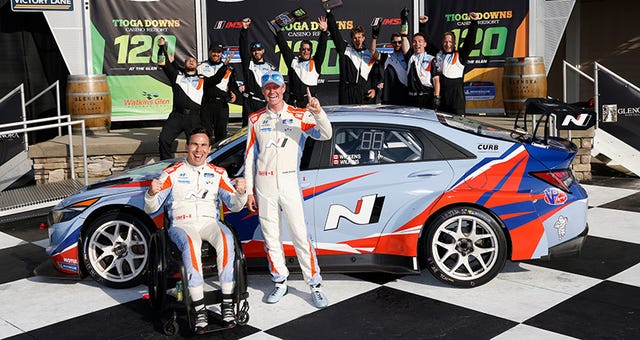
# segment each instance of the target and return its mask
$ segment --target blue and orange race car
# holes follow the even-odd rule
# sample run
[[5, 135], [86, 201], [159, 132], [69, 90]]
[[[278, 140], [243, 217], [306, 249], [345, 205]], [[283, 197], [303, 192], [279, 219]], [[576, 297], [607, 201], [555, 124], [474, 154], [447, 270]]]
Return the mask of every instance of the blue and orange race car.
[[[587, 232], [587, 194], [574, 177], [570, 166], [578, 148], [568, 140], [490, 126], [468, 118], [412, 108], [387, 106], [339, 106], [326, 109], [334, 131], [330, 141], [307, 140], [300, 164], [300, 181], [309, 234], [315, 245], [320, 266], [326, 272], [351, 272], [378, 271], [396, 273], [417, 273], [425, 268], [441, 281], [459, 287], [471, 287], [487, 283], [501, 271], [507, 259], [514, 261], [544, 258], [579, 252]], [[40, 275], [90, 276], [104, 285], [119, 288], [137, 285], [144, 279], [148, 260], [150, 233], [163, 225], [163, 211], [148, 216], [143, 210], [143, 198], [149, 184], [172, 161], [162, 161], [129, 170], [86, 187], [59, 203], [49, 214], [50, 259], [35, 271]], [[234, 226], [242, 242], [249, 267], [266, 265], [263, 239], [256, 215], [245, 209], [238, 213], [224, 212], [224, 219]], [[226, 169], [232, 178], [243, 174], [246, 129], [214, 146], [208, 161]], [[283, 233], [286, 254], [291, 264], [297, 262], [285, 227]]]

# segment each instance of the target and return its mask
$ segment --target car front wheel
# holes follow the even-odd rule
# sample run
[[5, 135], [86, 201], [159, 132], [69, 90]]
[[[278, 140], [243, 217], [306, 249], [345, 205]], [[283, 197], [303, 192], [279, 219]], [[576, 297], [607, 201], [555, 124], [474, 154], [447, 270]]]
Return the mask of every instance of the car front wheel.
[[458, 287], [469, 288], [481, 285], [490, 281], [502, 270], [506, 261], [507, 253], [507, 244], [503, 230], [495, 219], [479, 209], [468, 207], [456, 207], [445, 211], [436, 218], [429, 226], [425, 245], [427, 268], [436, 278], [445, 283]]
[[90, 224], [83, 237], [83, 251], [82, 258], [89, 274], [99, 283], [112, 288], [128, 288], [140, 284], [145, 277], [149, 250], [149, 232], [144, 223], [134, 215], [118, 211], [111, 211], [99, 217]]

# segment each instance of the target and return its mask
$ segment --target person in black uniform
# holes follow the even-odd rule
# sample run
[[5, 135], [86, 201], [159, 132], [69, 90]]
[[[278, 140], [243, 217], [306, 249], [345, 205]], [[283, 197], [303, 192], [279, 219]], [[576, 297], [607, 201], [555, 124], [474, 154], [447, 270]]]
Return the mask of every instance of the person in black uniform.
[[343, 39], [332, 12], [328, 8], [327, 13], [328, 29], [334, 42], [339, 57], [340, 65], [339, 100], [339, 104], [370, 104], [375, 102], [378, 79], [374, 79], [377, 73], [373, 70], [375, 65], [375, 59], [365, 45], [364, 28], [359, 25], [350, 30], [351, 43], [347, 44]]
[[200, 126], [200, 107], [203, 91], [204, 79], [197, 72], [197, 60], [192, 56], [186, 56], [184, 63], [184, 69], [181, 70], [173, 58], [169, 56], [166, 50], [166, 42], [164, 38], [159, 38], [158, 43], [161, 52], [167, 61], [164, 65], [159, 62], [158, 66], [161, 67], [171, 83], [173, 96], [173, 104], [172, 111], [164, 123], [159, 136], [159, 154], [161, 160], [172, 158], [171, 145], [177, 136], [183, 132], [188, 140], [190, 136], [188, 134], [195, 128]]
[[[376, 25], [372, 25], [372, 39], [370, 48], [370, 52], [380, 64], [382, 68], [382, 79], [383, 81], [381, 99], [382, 104], [387, 104], [404, 105], [408, 102], [407, 73], [407, 63], [405, 54], [409, 51], [409, 43], [406, 37], [407, 32], [396, 32], [392, 34], [390, 43], [393, 49], [393, 53], [381, 53], [376, 49], [377, 41], [380, 32], [381, 22]], [[401, 16], [405, 13], [403, 9]]]
[[206, 77], [211, 77], [219, 73], [224, 72], [224, 74], [219, 74], [220, 82], [205, 87], [201, 106], [201, 115], [200, 117], [202, 125], [208, 132], [214, 136], [214, 143], [226, 138], [229, 118], [229, 107], [228, 103], [235, 103], [239, 96], [240, 92], [236, 82], [236, 78], [234, 70], [231, 66], [223, 67], [224, 65], [228, 65], [229, 61], [233, 54], [231, 53], [226, 61], [222, 60], [224, 48], [220, 42], [215, 41], [210, 44], [208, 60], [200, 64], [197, 69], [198, 73]]
[[244, 18], [242, 22], [242, 29], [240, 30], [239, 45], [240, 57], [241, 57], [244, 86], [242, 112], [242, 127], [247, 126], [248, 122], [248, 116], [252, 113], [263, 108], [266, 104], [262, 91], [261, 83], [261, 79], [264, 74], [276, 68], [264, 60], [264, 45], [259, 42], [254, 42], [249, 45], [248, 36], [248, 30], [251, 24], [251, 18]]
[[409, 105], [422, 108], [437, 109], [439, 102], [439, 98], [434, 96], [434, 89], [439, 92], [439, 79], [436, 73], [435, 57], [427, 52], [428, 40], [427, 24], [428, 17], [424, 16], [419, 16], [419, 32], [412, 36], [411, 48], [407, 54], [408, 58], [408, 101]]
[[456, 51], [455, 47], [456, 43], [455, 36], [452, 32], [447, 32], [443, 35], [442, 42], [442, 50], [436, 55], [436, 65], [437, 71], [440, 81], [440, 91], [436, 91], [436, 96], [440, 95], [440, 108], [442, 111], [461, 115], [465, 113], [465, 109], [466, 103], [464, 95], [464, 79], [465, 67], [468, 61], [469, 55], [472, 50], [478, 25], [479, 14], [473, 12], [469, 14], [471, 22], [465, 38]]
[[317, 98], [317, 91], [318, 79], [321, 73], [321, 67], [325, 57], [328, 37], [327, 26], [327, 21], [325, 17], [319, 17], [318, 20], [320, 31], [320, 36], [318, 42], [318, 48], [312, 59], [313, 45], [311, 41], [307, 40], [303, 40], [300, 45], [298, 56], [295, 56], [285, 39], [284, 33], [280, 31], [276, 33], [276, 40], [286, 64], [289, 69], [288, 75], [289, 79], [288, 90], [288, 102], [292, 105], [299, 108], [305, 108], [308, 102], [306, 88], [308, 87], [313, 96]]

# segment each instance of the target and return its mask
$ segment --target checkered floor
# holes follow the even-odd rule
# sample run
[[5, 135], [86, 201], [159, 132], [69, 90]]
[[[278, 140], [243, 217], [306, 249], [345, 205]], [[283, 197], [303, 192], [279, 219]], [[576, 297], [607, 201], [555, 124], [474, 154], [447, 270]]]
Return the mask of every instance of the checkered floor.
[[[426, 272], [418, 276], [403, 276], [383, 274], [342, 275], [324, 274], [324, 289], [331, 303], [329, 308], [319, 311], [311, 305], [308, 289], [298, 273], [291, 276], [289, 293], [279, 304], [269, 305], [262, 301], [273, 285], [264, 273], [251, 273], [249, 277], [250, 320], [248, 325], [223, 332], [206, 335], [201, 338], [292, 339], [435, 338], [506, 339], [562, 339], [640, 338], [640, 195], [640, 180], [626, 179], [597, 180], [586, 186], [590, 196], [589, 224], [590, 234], [580, 257], [556, 260], [552, 262], [531, 261], [507, 264], [502, 273], [488, 284], [472, 289], [457, 289], [442, 285]], [[60, 339], [166, 338], [153, 324], [147, 302], [140, 299], [146, 287], [123, 290], [105, 289], [88, 278], [80, 282], [51, 280], [32, 276], [32, 270], [45, 259], [46, 231], [38, 228], [41, 218], [0, 225], [0, 338], [15, 336], [19, 338]], [[191, 337], [184, 325], [176, 338]]]

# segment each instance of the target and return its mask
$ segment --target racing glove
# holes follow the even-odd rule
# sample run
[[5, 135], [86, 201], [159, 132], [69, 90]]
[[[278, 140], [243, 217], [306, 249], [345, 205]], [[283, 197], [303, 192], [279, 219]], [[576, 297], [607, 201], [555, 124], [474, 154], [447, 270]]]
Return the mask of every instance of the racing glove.
[[434, 110], [438, 110], [440, 105], [440, 96], [438, 95], [434, 95], [433, 100], [433, 108]]
[[371, 26], [372, 34], [372, 39], [377, 39], [379, 35], [381, 26], [383, 21], [381, 18], [374, 18], [374, 19]]

